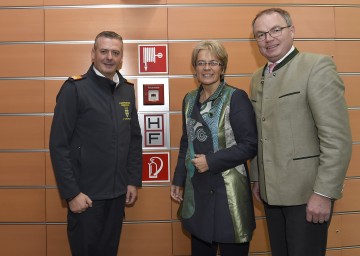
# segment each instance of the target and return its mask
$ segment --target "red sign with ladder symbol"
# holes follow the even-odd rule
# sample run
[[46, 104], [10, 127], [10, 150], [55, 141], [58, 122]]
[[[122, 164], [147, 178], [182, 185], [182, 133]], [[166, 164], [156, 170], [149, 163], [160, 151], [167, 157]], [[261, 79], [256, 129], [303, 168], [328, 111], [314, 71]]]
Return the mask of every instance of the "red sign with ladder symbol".
[[138, 47], [139, 53], [139, 72], [140, 74], [147, 73], [168, 73], [168, 60], [167, 45], [139, 45]]

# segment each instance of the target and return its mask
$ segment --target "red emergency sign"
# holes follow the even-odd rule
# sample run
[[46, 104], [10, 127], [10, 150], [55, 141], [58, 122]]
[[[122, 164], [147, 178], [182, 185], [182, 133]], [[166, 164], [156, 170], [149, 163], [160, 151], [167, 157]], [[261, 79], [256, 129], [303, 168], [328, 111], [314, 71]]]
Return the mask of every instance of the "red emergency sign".
[[138, 46], [139, 62], [139, 72], [140, 74], [147, 73], [168, 73], [168, 60], [167, 45], [140, 45]]
[[169, 152], [157, 152], [153, 153], [153, 152], [149, 153], [147, 152], [143, 154], [142, 180], [144, 182], [169, 182], [170, 180]]

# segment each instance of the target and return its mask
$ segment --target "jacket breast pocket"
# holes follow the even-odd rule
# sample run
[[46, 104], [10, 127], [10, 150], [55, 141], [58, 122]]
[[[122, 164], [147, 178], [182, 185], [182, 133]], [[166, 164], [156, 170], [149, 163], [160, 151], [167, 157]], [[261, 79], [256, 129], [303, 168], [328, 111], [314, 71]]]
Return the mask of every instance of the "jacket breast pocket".
[[298, 108], [303, 105], [303, 101], [305, 100], [305, 96], [299, 91], [288, 91], [279, 95], [277, 101], [278, 102], [278, 106], [283, 114], [288, 118], [292, 115], [296, 114], [299, 109]]
[[296, 91], [292, 92], [289, 92], [279, 96], [279, 99], [282, 98], [293, 96], [297, 95], [295, 94], [300, 94], [300, 91]]

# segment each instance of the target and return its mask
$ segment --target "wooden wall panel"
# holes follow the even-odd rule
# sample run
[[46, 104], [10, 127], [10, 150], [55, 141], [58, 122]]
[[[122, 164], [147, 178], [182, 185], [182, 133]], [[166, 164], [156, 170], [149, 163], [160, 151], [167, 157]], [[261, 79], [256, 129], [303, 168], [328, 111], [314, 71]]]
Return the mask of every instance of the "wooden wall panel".
[[360, 51], [357, 49], [360, 49], [360, 41], [337, 41], [336, 43], [335, 41], [336, 49], [336, 62], [338, 66], [338, 71], [341, 72], [359, 72], [360, 68], [359, 57], [360, 59]]
[[38, 80], [0, 80], [0, 113], [44, 113], [44, 81]]
[[[350, 122], [352, 135], [352, 140], [355, 141], [360, 141], [360, 111], [358, 110], [350, 110], [349, 113]], [[354, 155], [353, 157], [355, 157]]]
[[119, 4], [120, 0], [105, 0], [107, 1], [99, 0], [42, 0], [44, 1], [44, 5], [56, 5], [60, 6], [69, 5], [87, 5], [104, 4]]
[[124, 224], [123, 226], [119, 249], [119, 255], [128, 256], [132, 255], [163, 256], [172, 256], [172, 239], [171, 223], [144, 223], [142, 224]]
[[64, 80], [49, 80], [45, 81], [45, 112], [48, 113], [53, 113], [56, 102], [56, 97], [61, 87], [64, 82]]
[[341, 239], [342, 237], [342, 233], [340, 232], [342, 223], [341, 222], [341, 215], [336, 215], [335, 213], [332, 217], [330, 225], [328, 231], [328, 236], [327, 247], [341, 247], [342, 245]]
[[270, 251], [270, 246], [268, 237], [266, 220], [264, 219], [257, 219], [256, 222], [256, 228], [253, 235], [253, 238], [250, 244], [250, 252], [266, 252]]
[[340, 250], [330, 250], [332, 249], [326, 251], [326, 256], [342, 256], [342, 251]]
[[0, 239], [1, 243], [0, 250], [0, 255], [7, 256], [17, 256], [21, 255], [32, 256], [46, 256], [46, 229], [45, 225], [0, 225]]
[[[192, 39], [225, 38], [253, 38], [251, 23], [256, 14], [265, 7], [219, 7], [215, 8], [213, 7], [173, 8], [169, 8], [169, 39], [180, 39], [185, 38]], [[296, 30], [296, 38], [333, 38], [335, 34], [333, 25], [334, 19], [333, 8], [315, 7], [284, 7], [291, 13]], [[221, 19], [208, 19], [198, 13], [206, 13], [206, 17], [221, 17]], [[322, 15], [319, 15], [320, 10]], [[303, 26], [296, 26], [300, 24]]]
[[[173, 75], [192, 75], [194, 74], [191, 66], [191, 57], [192, 51], [193, 49], [196, 44], [196, 42], [186, 42], [182, 43], [170, 43], [168, 47], [169, 51], [169, 73]], [[177, 60], [173, 62], [172, 60]]]
[[360, 92], [360, 76], [342, 76], [345, 86], [345, 96], [347, 103], [348, 106], [351, 107], [359, 107], [360, 105], [360, 96], [359, 98]]
[[35, 6], [42, 6], [44, 1], [45, 0], [1, 0], [1, 6]]
[[250, 83], [251, 77], [249, 76], [245, 77], [225, 77], [225, 81], [230, 85], [245, 91], [249, 96], [250, 87]]
[[44, 15], [42, 9], [15, 9], [13, 10], [0, 10], [0, 24], [6, 24], [6, 26], [0, 26], [0, 41], [44, 41]]
[[178, 214], [178, 209], [179, 211], [180, 204], [173, 200], [171, 200], [171, 217], [173, 220], [177, 220], [179, 219]]
[[44, 117], [40, 116], [0, 116], [0, 149], [44, 149]]
[[347, 173], [346, 174], [347, 177], [356, 176], [360, 176], [360, 158], [357, 156], [360, 156], [360, 144], [353, 144], [352, 149], [352, 156]]
[[45, 153], [35, 152], [24, 153], [18, 152], [14, 152], [12, 153], [0, 153], [0, 178], [1, 176], [0, 186], [38, 186], [45, 185]]
[[47, 151], [45, 155], [46, 165], [46, 185], [49, 186], [55, 186], [56, 184], [56, 182], [54, 172], [52, 166], [50, 155], [49, 151], [48, 153]]
[[67, 206], [65, 201], [61, 199], [59, 192], [57, 189], [46, 189], [46, 203], [45, 201], [46, 207], [46, 221], [49, 222], [66, 222], [67, 220]]
[[329, 56], [333, 56], [334, 61], [337, 62], [338, 58], [338, 57], [335, 53], [335, 43], [330, 41], [295, 41], [294, 43], [295, 47], [297, 47], [300, 52], [308, 52], [320, 54], [324, 54]]
[[344, 7], [346, 8], [335, 8], [335, 23], [336, 37], [339, 38], [359, 38], [360, 36], [360, 27], [358, 26], [353, 26], [356, 24], [360, 24], [360, 9], [356, 8], [348, 7]]
[[180, 140], [182, 133], [182, 118], [181, 114], [171, 114], [170, 117], [170, 127], [171, 131], [170, 136], [170, 147], [180, 148], [179, 147]]
[[340, 229], [342, 240], [342, 246], [345, 246], [360, 245], [360, 238], [359, 234], [360, 226], [360, 214], [347, 214], [341, 216], [341, 231]]
[[186, 94], [187, 93], [197, 88], [197, 84], [195, 79], [193, 78], [172, 78], [174, 79], [169, 79], [169, 89], [170, 107], [170, 111], [181, 111], [182, 109], [182, 103], [183, 99]]
[[45, 38], [47, 41], [68, 40], [89, 40], [93, 41], [98, 33], [104, 30], [112, 30], [118, 32], [123, 38], [128, 40], [133, 39], [166, 39], [167, 33], [167, 12], [166, 8], [124, 8], [120, 9], [112, 8], [102, 8], [100, 9], [49, 9], [45, 10], [45, 18], [46, 22], [45, 31]]
[[360, 255], [360, 248], [343, 248], [341, 252], [342, 253], [341, 256], [351, 256]]
[[326, 251], [326, 256], [344, 256], [344, 254], [342, 254], [342, 250], [335, 249], [333, 250], [331, 249]]
[[25, 77], [44, 76], [44, 45], [32, 44], [29, 45], [25, 44], [15, 44], [13, 45], [0, 45], [0, 54], [1, 58], [0, 67], [0, 77]]
[[[312, 6], [310, 7], [282, 7], [289, 12], [292, 18], [295, 29], [295, 38], [335, 38], [334, 19], [334, 11], [333, 7], [316, 7]], [[264, 9], [268, 7], [264, 7]]]
[[0, 222], [45, 222], [45, 193], [44, 189], [17, 189], [0, 189], [0, 202], [1, 208], [6, 210], [0, 211]]
[[151, 220], [167, 220], [171, 219], [171, 204], [170, 191], [169, 187], [144, 187], [139, 189], [138, 190], [138, 198], [134, 206], [126, 207], [125, 220], [128, 221]]
[[263, 203], [256, 200], [254, 196], [253, 198], [254, 208], [255, 216], [258, 217], [263, 217], [265, 216], [265, 212]]
[[52, 256], [71, 256], [70, 248], [69, 245], [67, 237], [67, 225], [47, 225], [46, 228], [46, 246], [47, 254], [45, 255]]
[[175, 168], [176, 168], [178, 156], [179, 150], [177, 149], [172, 149], [170, 153], [170, 160], [171, 166], [170, 175], [170, 179], [172, 180]]
[[342, 199], [336, 201], [335, 204], [334, 211], [341, 212], [345, 212], [350, 211], [348, 212], [355, 211], [359, 211], [360, 213], [360, 202], [359, 198], [360, 192], [360, 180], [358, 179], [347, 179], [344, 184], [344, 188], [343, 197]]
[[45, 116], [44, 130], [45, 138], [44, 144], [44, 148], [48, 149], [49, 147], [49, 143], [51, 127], [53, 116]]
[[[78, 75], [85, 74], [88, 70], [91, 64], [91, 50], [94, 44], [65, 44], [61, 45], [57, 44], [50, 45], [46, 45], [45, 50], [45, 76], [53, 76], [68, 77], [74, 75]], [[137, 58], [138, 52], [137, 45], [129, 44], [124, 44], [124, 53], [123, 66], [120, 71], [124, 75], [138, 75], [138, 65]]]
[[130, 0], [132, 1], [126, 0], [105, 0], [107, 1], [101, 0], [43, 0], [45, 5], [82, 5], [87, 4], [85, 5], [96, 4], [101, 4], [99, 5], [108, 4], [157, 4], [166, 4], [166, 0]]
[[[195, 39], [244, 38], [252, 38], [251, 20], [260, 9], [259, 7], [244, 7], [240, 8], [232, 7], [194, 7], [190, 8], [185, 7], [181, 8], [168, 8], [169, 39]], [[198, 15], [200, 14], [207, 14], [205, 15]]]
[[91, 63], [91, 51], [93, 44], [88, 44], [84, 45], [63, 44], [65, 45], [45, 45], [45, 76], [61, 76], [68, 77], [74, 75], [80, 75], [86, 73]]
[[[255, 42], [224, 42], [223, 44], [227, 51], [229, 56], [229, 60], [228, 67], [226, 74], [237, 74], [246, 73], [251, 74], [259, 67], [266, 63], [265, 59], [261, 56], [258, 50]], [[169, 66], [170, 74], [175, 75], [192, 75], [193, 71], [191, 65], [191, 54], [196, 42], [189, 43], [171, 43], [169, 46], [169, 59], [172, 60], [177, 60], [172, 62], [170, 61]], [[242, 60], [248, 60], [245, 62]]]
[[[136, 44], [125, 44], [124, 47], [124, 56], [123, 65], [120, 71], [123, 76], [138, 75], [139, 75], [138, 56], [138, 45]], [[129, 80], [131, 82], [135, 82], [130, 80]]]
[[191, 239], [189, 233], [182, 228], [181, 222], [173, 222], [172, 225], [172, 238], [173, 255], [179, 256], [190, 255], [191, 255]]
[[[251, 75], [258, 68], [265, 65], [266, 61], [260, 54], [255, 41], [250, 42], [224, 42], [223, 44], [227, 51], [229, 56], [228, 68], [226, 74], [230, 75], [233, 74], [247, 74]], [[192, 75], [193, 71], [191, 65], [191, 54], [196, 42], [189, 42], [187, 43], [173, 43], [169, 44], [169, 60], [176, 60], [175, 62], [170, 61], [169, 66], [170, 75]], [[317, 41], [313, 42], [305, 41], [296, 41], [295, 45], [299, 50], [301, 52], [310, 52], [329, 55], [330, 56], [334, 55], [335, 50], [335, 46], [334, 42], [325, 42]], [[337, 59], [335, 56], [335, 62]]]

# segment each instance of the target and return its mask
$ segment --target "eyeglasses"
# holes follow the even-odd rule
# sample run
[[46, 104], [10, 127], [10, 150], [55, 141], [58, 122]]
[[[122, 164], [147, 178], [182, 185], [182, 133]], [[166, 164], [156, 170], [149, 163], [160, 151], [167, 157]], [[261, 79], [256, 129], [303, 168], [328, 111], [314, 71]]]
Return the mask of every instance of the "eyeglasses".
[[205, 62], [207, 61], [197, 61], [196, 64], [197, 67], [204, 67], [208, 64], [211, 67], [221, 66], [224, 65], [220, 62], [216, 61]]
[[282, 33], [282, 31], [283, 29], [291, 27], [291, 25], [283, 27], [277, 27], [273, 28], [267, 32], [259, 32], [255, 34], [255, 38], [258, 42], [261, 41], [265, 40], [266, 36], [266, 34], [269, 34], [272, 38], [279, 37]]

